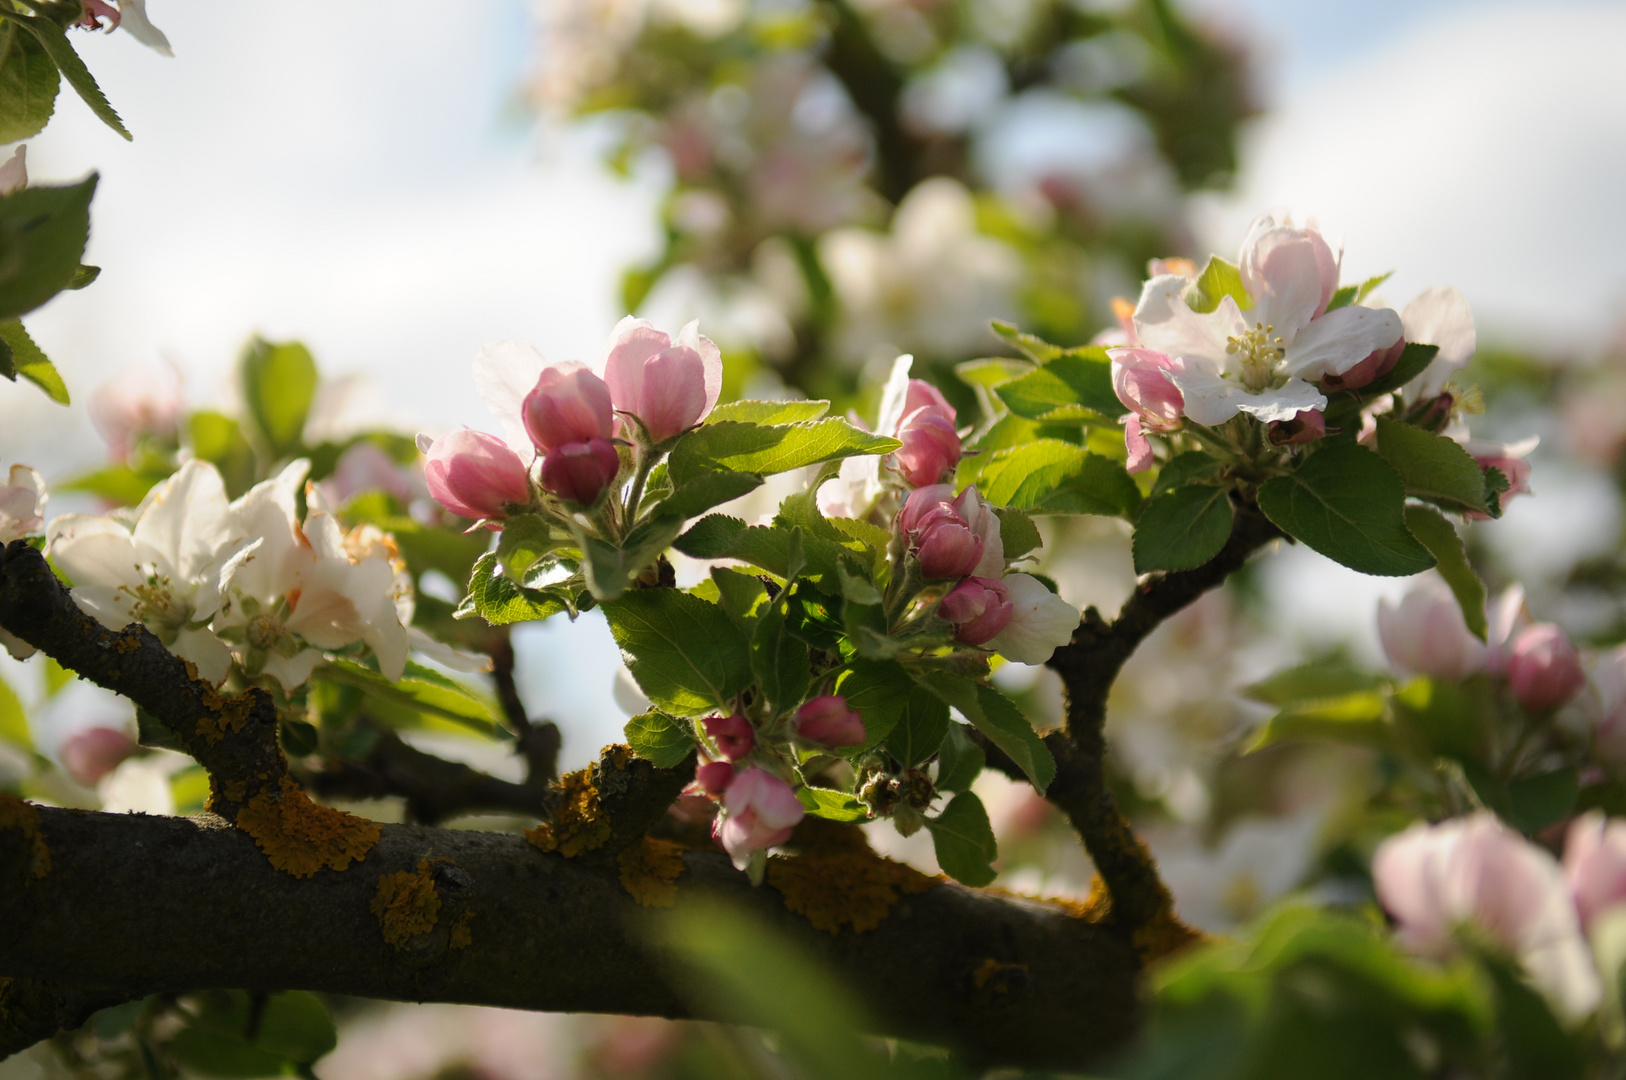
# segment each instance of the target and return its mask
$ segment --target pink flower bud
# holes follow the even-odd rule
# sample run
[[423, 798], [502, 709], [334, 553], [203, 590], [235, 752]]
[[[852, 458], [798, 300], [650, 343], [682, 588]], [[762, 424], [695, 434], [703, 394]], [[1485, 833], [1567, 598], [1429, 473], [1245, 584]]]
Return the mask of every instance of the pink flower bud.
[[1522, 707], [1531, 712], [1544, 712], [1568, 702], [1587, 681], [1576, 649], [1558, 627], [1548, 622], [1527, 627], [1513, 639], [1507, 669], [1508, 684]]
[[592, 504], [604, 489], [614, 481], [620, 469], [620, 460], [614, 443], [605, 438], [595, 438], [589, 441], [563, 444], [547, 453], [541, 467], [541, 483], [544, 489], [557, 496], [584, 505]]
[[1325, 436], [1326, 428], [1324, 414], [1317, 410], [1299, 410], [1292, 420], [1276, 421], [1269, 425], [1268, 434], [1269, 441], [1274, 445], [1295, 445], [1315, 441]]
[[728, 852], [737, 868], [744, 869], [753, 851], [785, 843], [806, 812], [789, 785], [778, 777], [759, 769], [747, 769], [737, 774], [722, 797], [724, 815], [714, 822], [714, 835]]
[[1405, 348], [1406, 342], [1404, 336], [1389, 347], [1377, 349], [1342, 373], [1328, 373], [1320, 380], [1323, 390], [1360, 389], [1386, 375], [1394, 368]]
[[507, 505], [529, 503], [531, 495], [525, 464], [501, 439], [482, 432], [464, 429], [449, 433], [434, 441], [426, 452], [425, 479], [431, 495], [451, 512], [470, 519], [505, 518]]
[[66, 739], [59, 750], [59, 757], [66, 772], [74, 782], [84, 787], [92, 788], [138, 748], [125, 732], [114, 729], [96, 727], [80, 731]]
[[799, 735], [814, 742], [831, 747], [860, 746], [866, 741], [867, 733], [861, 715], [848, 707], [844, 696], [825, 695], [810, 700], [802, 705], [796, 712], [796, 728]]
[[957, 420], [957, 412], [938, 389], [931, 383], [917, 379], [909, 379], [906, 387], [904, 403], [901, 415], [906, 417], [920, 408], [931, 408], [946, 418], [951, 425]]
[[946, 414], [935, 406], [927, 405], [906, 414], [899, 427], [897, 437], [903, 444], [893, 455], [897, 468], [909, 485], [915, 487], [938, 484], [958, 464], [961, 454], [961, 443], [953, 424], [952, 413]]
[[568, 363], [545, 367], [535, 385], [522, 402], [522, 417], [525, 428], [539, 452], [547, 453], [567, 443], [584, 443], [596, 439], [609, 439], [615, 430], [610, 390], [605, 382], [582, 364]]
[[1388, 659], [1403, 672], [1458, 681], [1481, 669], [1485, 661], [1486, 647], [1468, 631], [1457, 602], [1443, 582], [1430, 578], [1414, 586], [1396, 607], [1386, 599], [1379, 601], [1377, 616], [1379, 635]]
[[938, 484], [919, 488], [910, 494], [899, 514], [898, 521], [917, 553], [923, 575], [927, 578], [958, 578], [972, 573], [978, 565], [983, 551], [983, 541], [974, 534], [954, 503], [952, 485]]
[[705, 763], [698, 766], [695, 773], [695, 780], [701, 791], [710, 796], [720, 796], [726, 791], [735, 776], [735, 767], [729, 762], [715, 761]]
[[1182, 392], [1163, 374], [1175, 365], [1168, 355], [1147, 348], [1131, 347], [1109, 349], [1108, 354], [1112, 361], [1112, 379], [1114, 391], [1123, 405], [1141, 418], [1143, 428], [1155, 432], [1170, 431], [1179, 425], [1183, 416], [1184, 402]]
[[755, 732], [749, 720], [741, 714], [736, 713], [728, 716], [707, 716], [703, 722], [706, 733], [716, 744], [720, 753], [731, 761], [740, 760], [749, 754], [755, 742]]
[[1468, 440], [1463, 444], [1464, 448], [1483, 470], [1494, 468], [1500, 471], [1509, 483], [1508, 490], [1501, 494], [1500, 501], [1504, 509], [1515, 495], [1531, 492], [1529, 481], [1532, 465], [1524, 458], [1538, 445], [1538, 439], [1532, 438], [1513, 444], [1503, 444], [1479, 440]]
[[999, 634], [1011, 621], [1013, 609], [1006, 586], [999, 580], [981, 577], [969, 577], [947, 594], [939, 604], [938, 615], [956, 627], [956, 640], [969, 645], [983, 645]]
[[1599, 915], [1626, 902], [1626, 820], [1607, 821], [1601, 812], [1594, 811], [1575, 819], [1568, 829], [1563, 857], [1563, 866], [1583, 929], [1589, 929]]
[[696, 322], [689, 323], [680, 332], [676, 341], [647, 322], [629, 317], [620, 323], [613, 334], [605, 362], [604, 377], [615, 409], [636, 416], [654, 442], [661, 442], [691, 428], [710, 412], [720, 395], [722, 372], [720, 350], [708, 339], [698, 334]]
[[993, 506], [984, 499], [973, 484], [954, 500], [954, 506], [974, 536], [981, 541], [982, 554], [979, 562], [969, 573], [974, 576], [998, 579], [1005, 573], [1006, 561], [1001, 531], [1001, 521]]

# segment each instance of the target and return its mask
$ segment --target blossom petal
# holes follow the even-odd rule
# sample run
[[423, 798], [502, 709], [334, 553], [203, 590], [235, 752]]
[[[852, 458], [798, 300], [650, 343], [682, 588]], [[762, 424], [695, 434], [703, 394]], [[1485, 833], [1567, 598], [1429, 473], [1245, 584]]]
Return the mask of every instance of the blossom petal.
[[1044, 664], [1057, 648], [1069, 642], [1080, 621], [1080, 611], [1050, 591], [1040, 580], [1028, 574], [1007, 574], [1001, 581], [1006, 588], [1013, 609], [1009, 624], [988, 642], [988, 646], [1007, 658], [1025, 664]]
[[147, 494], [138, 511], [138, 519], [132, 534], [135, 541], [148, 545], [165, 556], [179, 577], [190, 581], [199, 575], [231, 538], [231, 515], [223, 481], [214, 464], [193, 459]]
[[230, 670], [232, 657], [228, 647], [208, 629], [187, 627], [180, 630], [170, 648], [173, 653], [193, 663], [201, 677], [217, 685], [224, 681]]
[[1255, 300], [1248, 314], [1248, 322], [1273, 326], [1275, 333], [1289, 340], [1309, 323], [1323, 303], [1322, 268], [1332, 260], [1325, 241], [1308, 230], [1277, 227], [1264, 230], [1251, 238], [1251, 245], [1244, 250], [1241, 271], [1244, 286]]
[[1413, 299], [1400, 314], [1408, 342], [1437, 345], [1439, 349], [1434, 361], [1404, 389], [1407, 400], [1424, 400], [1438, 395], [1452, 375], [1468, 362], [1476, 348], [1476, 332], [1471, 309], [1465, 296], [1455, 288], [1448, 286], [1434, 286]]
[[723, 366], [719, 346], [698, 332], [698, 320], [692, 320], [681, 328], [675, 344], [692, 349], [700, 355], [704, 368], [705, 404], [700, 418], [704, 419], [716, 405], [721, 393], [723, 374]]
[[499, 340], [483, 346], [473, 362], [473, 375], [476, 388], [488, 408], [500, 423], [506, 442], [528, 465], [536, 453], [522, 421], [522, 404], [525, 397], [535, 386], [547, 361], [535, 347], [527, 343], [513, 340]]
[[273, 652], [264, 663], [263, 672], [277, 679], [285, 691], [291, 691], [308, 681], [314, 668], [325, 660], [323, 652], [317, 649], [304, 649], [289, 658]]
[[148, 20], [145, 9], [145, 0], [119, 0], [119, 28], [127, 32], [136, 40], [161, 55], [173, 57], [174, 53], [165, 35]]
[[903, 354], [896, 358], [883, 391], [875, 430], [880, 434], [888, 436], [894, 435], [902, 419], [909, 388], [909, 376], [913, 361], [912, 354]]
[[1332, 311], [1304, 327], [1289, 343], [1283, 365], [1285, 371], [1309, 382], [1317, 381], [1327, 374], [1342, 374], [1377, 350], [1388, 348], [1400, 340], [1403, 332], [1400, 316], [1392, 310], [1349, 306]]
[[1188, 364], [1201, 364], [1217, 374], [1226, 370], [1228, 357], [1226, 346], [1229, 337], [1241, 334], [1246, 329], [1246, 323], [1234, 299], [1226, 295], [1212, 313], [1199, 313], [1192, 310], [1182, 296], [1188, 283], [1182, 276], [1167, 275], [1149, 280], [1144, 288], [1133, 319], [1141, 345]]

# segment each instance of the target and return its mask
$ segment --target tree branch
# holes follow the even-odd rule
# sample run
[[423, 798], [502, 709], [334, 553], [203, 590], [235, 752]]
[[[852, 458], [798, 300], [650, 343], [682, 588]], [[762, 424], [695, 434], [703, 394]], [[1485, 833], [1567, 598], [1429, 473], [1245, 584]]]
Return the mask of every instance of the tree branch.
[[[363, 862], [301, 881], [273, 870], [248, 837], [211, 815], [188, 819], [90, 813], [40, 807], [33, 830], [50, 858], [48, 871], [28, 874], [28, 829], [0, 826], [0, 975], [97, 988], [114, 998], [218, 988], [303, 989], [398, 1000], [468, 1003], [541, 1010], [610, 1012], [671, 1017], [708, 1016], [666, 980], [668, 958], [653, 951], [647, 934], [652, 913], [639, 906], [615, 861], [545, 855], [515, 835], [388, 825]], [[687, 851], [673, 890], [678, 907], [720, 896], [767, 921], [822, 959], [872, 1006], [875, 1031], [952, 1046], [982, 1063], [1073, 1068], [1121, 1044], [1136, 1028], [1138, 961], [1119, 935], [1055, 905], [993, 896], [920, 877], [844, 839], [833, 854], [810, 853], [771, 860], [769, 884], [755, 889], [719, 852]], [[426, 922], [403, 919], [379, 901], [404, 883], [428, 889], [439, 903]], [[820, 931], [791, 905], [827, 920], [863, 908], [878, 920], [865, 933]], [[880, 908], [875, 910], [876, 884], [905, 881]], [[824, 824], [847, 838], [858, 831]], [[83, 1017], [63, 1011], [64, 1024]]]
[[1134, 935], [1143, 953], [1159, 953], [1191, 933], [1174, 918], [1172, 897], [1159, 877], [1150, 854], [1117, 808], [1104, 776], [1106, 701], [1122, 665], [1158, 625], [1222, 582], [1268, 542], [1283, 535], [1254, 505], [1236, 505], [1232, 533], [1219, 555], [1193, 570], [1146, 574], [1112, 623], [1105, 622], [1093, 607], [1086, 611], [1070, 643], [1057, 649], [1047, 664], [1061, 675], [1065, 700], [1065, 733], [1053, 733], [1045, 739], [1057, 761], [1058, 775], [1045, 794], [1066, 814], [1083, 841], [1112, 898], [1112, 919]]

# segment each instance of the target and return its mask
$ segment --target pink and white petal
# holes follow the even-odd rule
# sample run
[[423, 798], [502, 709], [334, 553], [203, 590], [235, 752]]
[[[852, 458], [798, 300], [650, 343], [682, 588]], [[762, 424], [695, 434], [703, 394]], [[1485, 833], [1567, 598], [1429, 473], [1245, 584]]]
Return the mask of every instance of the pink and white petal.
[[193, 663], [202, 677], [217, 685], [224, 681], [229, 673], [232, 658], [228, 647], [208, 629], [188, 627], [180, 631], [170, 649], [176, 655]]
[[1349, 306], [1330, 312], [1306, 326], [1289, 342], [1283, 368], [1288, 373], [1312, 383], [1329, 374], [1342, 374], [1377, 350], [1389, 348], [1399, 341], [1403, 332], [1400, 316], [1392, 310]]
[[163, 554], [180, 578], [192, 580], [214, 559], [221, 548], [231, 539], [233, 523], [223, 481], [214, 465], [194, 459], [150, 491], [138, 509], [133, 538]]
[[1238, 410], [1266, 423], [1292, 420], [1302, 410], [1324, 410], [1329, 402], [1317, 387], [1298, 379], [1290, 379], [1281, 386], [1253, 394], [1245, 392], [1234, 401]]
[[1185, 403], [1185, 416], [1192, 421], [1210, 427], [1223, 423], [1239, 412], [1239, 402], [1252, 396], [1240, 383], [1225, 379], [1207, 367], [1177, 363], [1177, 367], [1170, 370], [1168, 377], [1181, 392]]
[[505, 440], [527, 466], [536, 454], [523, 423], [522, 406], [524, 398], [535, 386], [547, 361], [540, 351], [528, 343], [511, 340], [499, 340], [483, 346], [472, 363], [473, 377], [477, 391], [501, 426]]
[[1264, 231], [1255, 238], [1252, 249], [1244, 252], [1242, 270], [1243, 284], [1255, 301], [1247, 314], [1249, 326], [1256, 323], [1274, 327], [1275, 333], [1289, 340], [1312, 320], [1322, 304], [1321, 259], [1306, 230], [1279, 227]]
[[1212, 313], [1197, 313], [1189, 307], [1183, 296], [1187, 279], [1167, 274], [1147, 282], [1135, 312], [1134, 320], [1141, 345], [1188, 364], [1200, 364], [1217, 373], [1224, 370], [1227, 362], [1226, 346], [1228, 338], [1242, 333], [1247, 325], [1234, 299], [1226, 296]]
[[646, 320], [627, 317], [619, 323], [605, 356], [603, 378], [609, 388], [614, 408], [620, 411], [637, 411], [642, 390], [645, 363], [672, 345], [669, 335], [656, 329]]
[[887, 381], [883, 389], [875, 431], [889, 437], [895, 434], [902, 419], [909, 389], [909, 382], [913, 359], [912, 354], [902, 354], [895, 359]]
[[1408, 400], [1421, 400], [1436, 396], [1454, 373], [1467, 363], [1476, 349], [1476, 331], [1471, 309], [1465, 296], [1452, 286], [1433, 286], [1412, 300], [1401, 313], [1407, 342], [1438, 345], [1439, 350], [1433, 363], [1405, 387]]
[[1132, 413], [1125, 418], [1125, 443], [1127, 454], [1126, 470], [1132, 474], [1142, 472], [1151, 467], [1154, 462], [1152, 447], [1144, 432], [1140, 414]]
[[1441, 956], [1450, 946], [1455, 915], [1446, 910], [1439, 886], [1442, 875], [1442, 864], [1455, 840], [1460, 824], [1435, 826], [1419, 823], [1387, 839], [1378, 847], [1372, 862], [1372, 874], [1378, 901], [1397, 923], [1397, 935], [1408, 949], [1427, 955]]
[[1002, 580], [1013, 608], [1010, 621], [987, 645], [1010, 660], [1032, 665], [1046, 663], [1057, 648], [1069, 642], [1080, 621], [1080, 611], [1050, 591], [1040, 580], [1028, 574], [1007, 574]]
[[264, 673], [277, 679], [285, 691], [291, 691], [308, 681], [315, 667], [324, 662], [325, 656], [321, 650], [306, 648], [289, 658], [273, 652], [265, 662], [263, 668]]
[[698, 332], [698, 320], [692, 320], [681, 328], [675, 343], [690, 348], [700, 355], [704, 368], [705, 404], [701, 416], [701, 420], [715, 408], [721, 392], [723, 376], [723, 365], [719, 347], [709, 339]]
[[32, 492], [35, 498], [37, 509], [41, 509], [49, 499], [43, 479], [37, 471], [26, 465], [14, 464], [9, 469], [6, 487], [22, 488]]

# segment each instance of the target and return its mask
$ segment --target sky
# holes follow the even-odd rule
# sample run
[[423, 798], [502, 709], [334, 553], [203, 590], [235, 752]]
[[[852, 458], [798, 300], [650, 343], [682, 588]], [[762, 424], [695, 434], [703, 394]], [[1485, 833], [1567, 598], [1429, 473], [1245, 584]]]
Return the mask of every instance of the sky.
[[[121, 35], [76, 35], [75, 43], [136, 137], [125, 144], [65, 90], [50, 128], [29, 146], [33, 178], [50, 183], [101, 171], [88, 259], [105, 269], [93, 288], [59, 297], [26, 321], [76, 393], [76, 405], [61, 411], [30, 388], [0, 386], [0, 462], [34, 461], [54, 480], [96, 463], [101, 451], [83, 408], [90, 390], [126, 364], [174, 362], [195, 402], [222, 402], [231, 361], [250, 333], [305, 340], [327, 374], [370, 373], [381, 408], [410, 426], [489, 425], [466, 373], [481, 344], [500, 337], [531, 341], [551, 358], [591, 359], [616, 321], [617, 273], [653, 249], [655, 182], [611, 179], [596, 165], [590, 138], [539, 132], [515, 101], [533, 37], [524, 0], [453, 5], [401, 0], [385, 8], [291, 0], [277, 5], [153, 3], [149, 13], [175, 46], [170, 60]], [[1196, 10], [1256, 44], [1268, 114], [1250, 127], [1236, 192], [1199, 203], [1200, 232], [1220, 253], [1234, 252], [1248, 220], [1262, 208], [1284, 207], [1314, 218], [1346, 245], [1346, 278], [1398, 269], [1383, 295], [1397, 305], [1434, 282], [1453, 282], [1470, 297], [1485, 337], [1499, 336], [1585, 353], [1612, 333], [1626, 278], [1626, 68], [1615, 55], [1626, 36], [1626, 6], [1592, 3], [1510, 4], [1401, 0], [1344, 5], [1267, 0], [1199, 0]], [[624, 716], [608, 698], [617, 659], [601, 619], [575, 631], [551, 623], [524, 631], [524, 690], [533, 707], [563, 722], [566, 763], [581, 762], [617, 735]], [[1360, 651], [1375, 657], [1370, 601], [1405, 585], [1307, 569], [1296, 551], [1272, 574], [1302, 632], [1356, 635]], [[1522, 544], [1552, 519], [1585, 536], [1586, 478], [1569, 478], [1523, 506]]]

